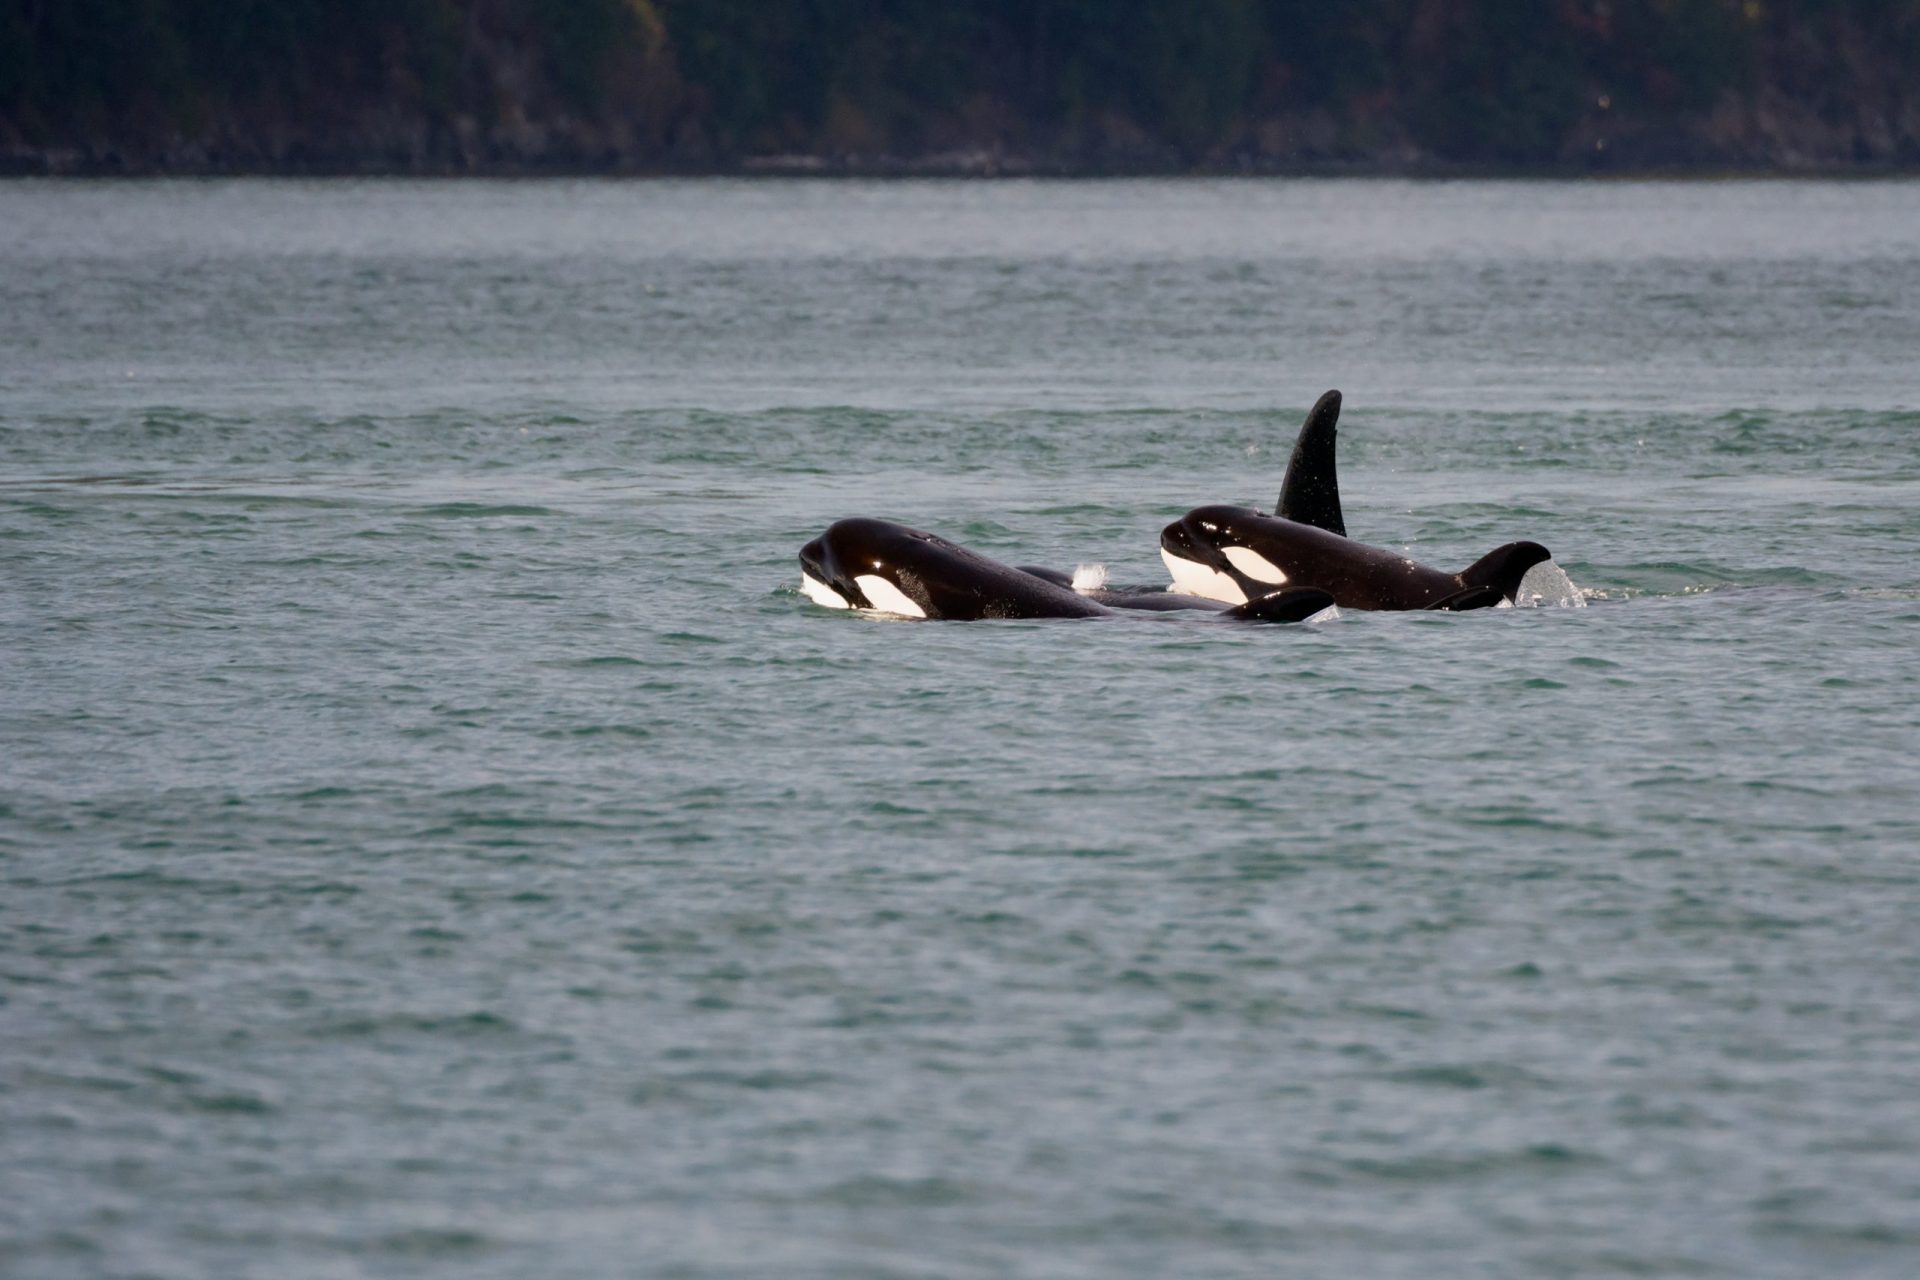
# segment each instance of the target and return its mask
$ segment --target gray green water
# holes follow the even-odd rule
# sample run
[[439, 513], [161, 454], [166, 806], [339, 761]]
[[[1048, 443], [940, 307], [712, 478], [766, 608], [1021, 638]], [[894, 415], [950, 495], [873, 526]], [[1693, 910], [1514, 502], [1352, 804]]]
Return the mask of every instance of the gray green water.
[[[1801, 183], [26, 183], [0, 184], [0, 1271], [8, 1276], [943, 1277], [1911, 1276], [1920, 1270], [1920, 185]], [[1331, 386], [1346, 392], [1341, 471], [1353, 534], [1455, 568], [1512, 537], [1546, 542], [1592, 605], [1246, 629], [1173, 619], [916, 625], [826, 613], [795, 593], [797, 547], [843, 514], [899, 518], [1003, 557], [1157, 578], [1157, 528], [1200, 501], [1269, 503], [1304, 408]]]

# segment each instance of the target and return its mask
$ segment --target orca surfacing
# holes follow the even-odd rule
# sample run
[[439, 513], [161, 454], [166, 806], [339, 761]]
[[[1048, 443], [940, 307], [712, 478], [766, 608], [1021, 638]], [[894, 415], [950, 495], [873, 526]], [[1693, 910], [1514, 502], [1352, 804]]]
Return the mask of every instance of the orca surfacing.
[[1522, 577], [1535, 565], [1551, 558], [1548, 549], [1536, 542], [1511, 542], [1458, 573], [1449, 573], [1420, 564], [1393, 551], [1358, 542], [1300, 522], [1265, 515], [1252, 508], [1216, 505], [1196, 508], [1162, 530], [1162, 553], [1178, 589], [1229, 603], [1288, 584], [1309, 584], [1328, 592], [1339, 606], [1361, 610], [1463, 610], [1493, 606], [1512, 600]]
[[1162, 530], [1161, 555], [1174, 582], [1171, 590], [1235, 604], [1286, 586], [1313, 586], [1329, 592], [1340, 606], [1363, 610], [1469, 610], [1512, 602], [1526, 571], [1551, 557], [1546, 547], [1528, 540], [1505, 544], [1457, 574], [1431, 568], [1392, 551], [1347, 538], [1335, 469], [1335, 445], [1341, 393], [1330, 390], [1314, 405], [1300, 431], [1273, 516], [1248, 507], [1215, 504], [1196, 508]]
[[800, 550], [801, 588], [810, 600], [829, 608], [853, 609], [911, 618], [956, 620], [1111, 617], [1130, 612], [1197, 611], [1232, 621], [1290, 622], [1305, 620], [1335, 603], [1323, 588], [1297, 587], [1256, 593], [1232, 604], [1159, 592], [1077, 591], [1049, 571], [1028, 571], [1006, 565], [933, 534], [883, 520], [860, 517], [838, 521]]

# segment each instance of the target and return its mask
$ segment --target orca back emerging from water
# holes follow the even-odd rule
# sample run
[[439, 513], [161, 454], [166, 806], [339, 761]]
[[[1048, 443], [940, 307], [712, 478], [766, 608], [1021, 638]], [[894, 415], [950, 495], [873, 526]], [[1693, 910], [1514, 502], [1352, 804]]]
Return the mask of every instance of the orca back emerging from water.
[[1343, 397], [1330, 389], [1311, 408], [1291, 454], [1274, 516], [1246, 507], [1212, 505], [1194, 509], [1162, 530], [1161, 553], [1174, 582], [1172, 589], [1234, 604], [1289, 585], [1314, 586], [1328, 591], [1341, 606], [1364, 610], [1462, 610], [1492, 606], [1512, 600], [1527, 570], [1551, 557], [1546, 548], [1530, 541], [1506, 544], [1457, 574], [1427, 567], [1389, 550], [1348, 539], [1336, 474], [1336, 428]]
[[1235, 621], [1300, 621], [1334, 604], [1325, 590], [1309, 587], [1255, 592], [1234, 603], [1198, 600], [1162, 593], [1076, 592], [1064, 575], [1014, 568], [929, 533], [874, 518], [852, 518], [839, 521], [800, 550], [801, 590], [814, 602], [830, 608], [857, 609], [911, 618], [956, 620], [1107, 617], [1123, 611], [1197, 610]]
[[1233, 604], [1290, 585], [1314, 586], [1327, 591], [1340, 606], [1364, 610], [1462, 610], [1493, 606], [1512, 598], [1529, 568], [1551, 557], [1544, 545], [1517, 541], [1497, 549], [1457, 574], [1422, 565], [1390, 550], [1361, 543], [1311, 525], [1267, 515], [1251, 508], [1216, 505], [1196, 508], [1162, 530], [1162, 555], [1178, 589]]

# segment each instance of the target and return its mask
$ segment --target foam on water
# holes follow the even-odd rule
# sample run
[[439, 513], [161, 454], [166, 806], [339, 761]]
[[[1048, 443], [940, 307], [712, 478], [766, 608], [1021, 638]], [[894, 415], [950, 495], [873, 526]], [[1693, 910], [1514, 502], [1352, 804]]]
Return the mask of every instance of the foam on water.
[[1109, 577], [1108, 570], [1104, 564], [1092, 563], [1083, 563], [1076, 566], [1071, 582], [1071, 589], [1077, 592], [1090, 592], [1104, 589], [1108, 585]]
[[1530, 567], [1517, 586], [1513, 600], [1502, 603], [1526, 607], [1585, 607], [1587, 603], [1586, 593], [1576, 586], [1560, 566], [1550, 559]]

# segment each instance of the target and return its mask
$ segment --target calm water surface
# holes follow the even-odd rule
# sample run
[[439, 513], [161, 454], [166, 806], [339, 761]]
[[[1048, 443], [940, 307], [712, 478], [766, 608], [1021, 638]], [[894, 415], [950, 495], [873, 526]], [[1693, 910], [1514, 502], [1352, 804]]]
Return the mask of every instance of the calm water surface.
[[[38, 183], [0, 184], [0, 1271], [11, 1277], [1257, 1277], [1914, 1276], [1920, 1251], [1920, 183]], [[1589, 605], [1244, 629], [1176, 619], [909, 625], [819, 611], [796, 593], [796, 548], [839, 515], [887, 515], [1003, 556], [1158, 582], [1157, 529], [1201, 501], [1269, 503], [1305, 407], [1343, 389], [1342, 478], [1352, 533], [1454, 569], [1514, 537], [1548, 544]]]

